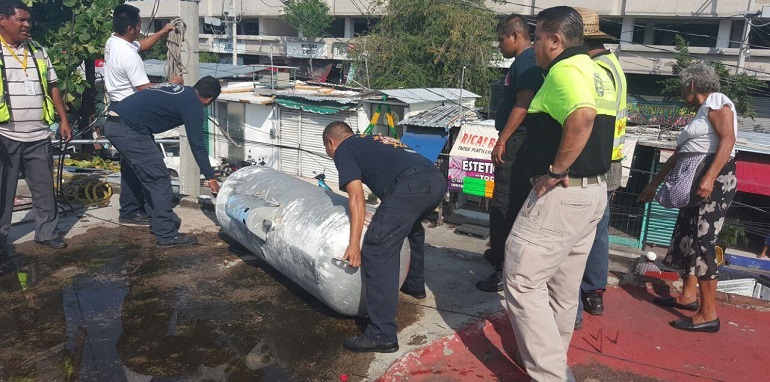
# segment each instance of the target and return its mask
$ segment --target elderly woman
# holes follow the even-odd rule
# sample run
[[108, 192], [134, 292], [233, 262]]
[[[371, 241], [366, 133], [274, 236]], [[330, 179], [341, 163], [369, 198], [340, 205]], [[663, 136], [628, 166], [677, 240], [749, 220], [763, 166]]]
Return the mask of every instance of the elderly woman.
[[[675, 297], [654, 299], [657, 305], [695, 311], [693, 316], [670, 322], [672, 326], [680, 330], [715, 333], [721, 328], [716, 309], [716, 292], [718, 273], [715, 251], [715, 244], [724, 222], [726, 212], [736, 193], [736, 168], [734, 160], [737, 128], [737, 116], [735, 106], [729, 98], [720, 92], [720, 80], [712, 67], [703, 63], [694, 63], [680, 72], [681, 95], [686, 105], [697, 110], [696, 115], [679, 135], [675, 152], [639, 196], [639, 201], [652, 201], [660, 184], [671, 180], [665, 177], [674, 169], [673, 177], [683, 163], [701, 162], [702, 171], [691, 171], [689, 175], [695, 174], [691, 189], [668, 190], [673, 193], [687, 193], [691, 195], [689, 202], [680, 210], [664, 264], [681, 270], [684, 283], [682, 293]], [[700, 305], [697, 300], [697, 291], [700, 291]]]

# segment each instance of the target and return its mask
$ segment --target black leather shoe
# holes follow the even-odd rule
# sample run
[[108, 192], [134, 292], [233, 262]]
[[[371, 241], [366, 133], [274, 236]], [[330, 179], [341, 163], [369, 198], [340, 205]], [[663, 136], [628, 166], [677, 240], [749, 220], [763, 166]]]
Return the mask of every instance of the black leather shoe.
[[399, 347], [397, 342], [391, 342], [387, 343], [374, 341], [362, 335], [348, 338], [343, 343], [343, 347], [349, 351], [361, 353], [362, 352], [369, 352], [392, 353], [398, 351]]
[[698, 311], [699, 307], [699, 303], [697, 301], [687, 304], [680, 304], [676, 302], [676, 298], [672, 297], [662, 298], [658, 297], [653, 300], [653, 304], [664, 307], [669, 307], [686, 310], [693, 311]]
[[120, 224], [139, 225], [143, 225], [148, 226], [150, 225], [149, 218], [146, 214], [138, 213], [131, 216], [121, 217], [120, 216], [118, 220]]
[[485, 279], [478, 281], [476, 284], [477, 289], [487, 292], [498, 292], [503, 290], [504, 283], [503, 282], [502, 271], [496, 271]]
[[691, 317], [681, 319], [672, 321], [671, 320], [670, 325], [675, 328], [686, 331], [697, 332], [717, 333], [720, 329], [720, 321], [718, 318], [712, 321], [705, 322], [697, 324], [694, 324]]
[[420, 299], [425, 299], [427, 296], [425, 290], [421, 291], [414, 291], [408, 290], [403, 287], [399, 290], [403, 293], [412, 296], [413, 298]]
[[41, 241], [35, 240], [36, 243], [47, 246], [50, 248], [55, 249], [61, 249], [67, 247], [67, 244], [60, 238], [51, 238], [53, 239]]
[[177, 247], [181, 247], [193, 245], [197, 243], [198, 241], [196, 237], [192, 235], [178, 234], [175, 238], [170, 241], [164, 242], [156, 242], [157, 246], [166, 248]]
[[604, 306], [603, 303], [603, 290], [595, 290], [592, 291], [581, 293], [581, 297], [583, 300], [583, 308], [586, 313], [593, 315], [603, 315]]

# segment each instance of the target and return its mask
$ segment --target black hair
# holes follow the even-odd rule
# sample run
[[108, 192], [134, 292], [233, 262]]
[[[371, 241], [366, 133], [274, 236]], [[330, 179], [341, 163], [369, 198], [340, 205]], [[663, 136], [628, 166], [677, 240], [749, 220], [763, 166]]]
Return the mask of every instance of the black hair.
[[4, 16], [4, 17], [8, 18], [16, 14], [16, 10], [22, 10], [30, 12], [30, 8], [26, 4], [19, 0], [0, 0], [0, 15]]
[[207, 76], [200, 78], [193, 87], [198, 93], [200, 97], [205, 98], [212, 98], [216, 99], [220, 95], [221, 91], [221, 86], [218, 80], [211, 76]]
[[140, 10], [133, 6], [126, 4], [118, 4], [114, 10], [113, 15], [113, 31], [120, 35], [127, 33], [129, 27], [135, 27], [141, 24]]
[[538, 14], [536, 19], [542, 30], [550, 35], [558, 33], [563, 37], [564, 48], [568, 48], [576, 46], [583, 45], [583, 23], [581, 15], [572, 7], [564, 6], [556, 6], [542, 11]]
[[531, 40], [531, 35], [530, 28], [528, 24], [524, 18], [520, 15], [516, 14], [510, 14], [501, 19], [497, 26], [497, 34], [503, 34], [507, 36], [512, 36], [514, 32], [520, 35], [525, 37], [527, 40]]
[[589, 50], [598, 49], [605, 49], [605, 45], [603, 44], [609, 39], [584, 39], [584, 43], [588, 48]]
[[340, 139], [354, 133], [352, 129], [346, 122], [340, 121], [334, 121], [327, 125], [324, 130], [322, 135], [324, 144], [328, 143], [330, 137], [336, 140]]

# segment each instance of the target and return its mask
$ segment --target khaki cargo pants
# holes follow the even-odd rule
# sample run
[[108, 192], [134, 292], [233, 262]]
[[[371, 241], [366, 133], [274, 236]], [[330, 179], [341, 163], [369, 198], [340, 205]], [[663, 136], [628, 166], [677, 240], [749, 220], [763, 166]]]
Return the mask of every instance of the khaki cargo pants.
[[573, 331], [579, 294], [579, 288], [586, 261], [594, 239], [596, 227], [607, 205], [607, 189], [605, 181], [589, 185], [584, 181], [581, 186], [557, 187], [538, 199], [533, 190], [519, 212], [506, 242], [504, 270], [506, 304], [515, 335], [518, 347], [528, 373], [533, 380], [541, 382], [568, 380], [567, 351]]

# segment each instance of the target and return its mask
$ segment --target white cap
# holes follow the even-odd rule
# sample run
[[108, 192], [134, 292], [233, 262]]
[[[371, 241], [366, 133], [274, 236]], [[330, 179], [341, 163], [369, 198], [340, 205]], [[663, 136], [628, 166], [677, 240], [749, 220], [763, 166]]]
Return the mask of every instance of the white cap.
[[645, 256], [648, 261], [654, 261], [657, 259], [657, 255], [655, 252], [649, 251], [645, 253]]

